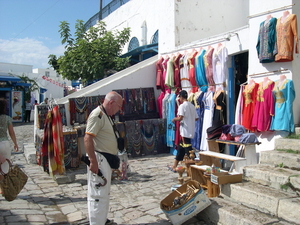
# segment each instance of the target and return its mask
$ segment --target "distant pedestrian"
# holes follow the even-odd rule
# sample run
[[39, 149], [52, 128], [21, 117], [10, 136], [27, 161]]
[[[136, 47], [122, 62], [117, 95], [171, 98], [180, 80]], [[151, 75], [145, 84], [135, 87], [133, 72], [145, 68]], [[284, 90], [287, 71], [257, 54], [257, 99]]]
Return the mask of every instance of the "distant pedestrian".
[[27, 100], [25, 106], [25, 121], [23, 122], [30, 122], [31, 111], [32, 109], [32, 105], [30, 100]]
[[39, 105], [48, 105], [48, 98], [43, 99], [45, 100]]
[[[94, 109], [90, 114], [87, 121], [86, 132], [84, 139], [84, 144], [86, 152], [90, 160], [90, 165], [88, 171], [88, 191], [87, 195], [89, 219], [90, 225], [98, 225], [113, 224], [107, 217], [109, 209], [109, 203], [111, 182], [112, 168], [115, 169], [119, 168], [119, 163], [117, 154], [118, 152], [118, 148], [117, 139], [114, 132], [113, 123], [111, 117], [121, 110], [123, 101], [122, 96], [113, 91], [107, 94], [102, 105]], [[102, 172], [108, 183], [103, 182], [104, 180], [99, 176], [97, 176], [98, 168]]]

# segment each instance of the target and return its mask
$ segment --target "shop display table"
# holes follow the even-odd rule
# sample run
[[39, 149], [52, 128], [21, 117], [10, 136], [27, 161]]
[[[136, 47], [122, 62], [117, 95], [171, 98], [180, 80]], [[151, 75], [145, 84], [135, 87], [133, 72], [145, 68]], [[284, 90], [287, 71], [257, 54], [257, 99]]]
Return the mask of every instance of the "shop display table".
[[[199, 182], [202, 188], [207, 189], [207, 196], [210, 197], [215, 197], [219, 196], [220, 192], [220, 186], [211, 182], [211, 176], [205, 173], [207, 168], [211, 167], [210, 166], [204, 165], [199, 165], [201, 166], [196, 165], [192, 165], [190, 166], [191, 174], [191, 179]], [[221, 170], [221, 172], [226, 172], [225, 170]]]

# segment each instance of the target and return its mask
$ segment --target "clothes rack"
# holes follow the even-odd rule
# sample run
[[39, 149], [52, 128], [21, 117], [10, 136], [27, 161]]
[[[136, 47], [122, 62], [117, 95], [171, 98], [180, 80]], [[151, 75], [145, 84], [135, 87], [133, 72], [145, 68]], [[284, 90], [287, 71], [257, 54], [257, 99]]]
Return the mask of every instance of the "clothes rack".
[[289, 5], [278, 8], [271, 10], [270, 10], [263, 12], [248, 16], [248, 18], [252, 18], [268, 14], [279, 11], [284, 10], [288, 8], [290, 8], [296, 4], [291, 4], [293, 5]]
[[202, 85], [198, 86], [200, 85], [195, 86], [181, 87], [182, 89], [185, 88], [201, 87], [208, 86], [209, 87], [210, 86], [223, 85], [223, 87], [226, 87], [226, 82], [222, 82], [224, 83], [213, 84], [209, 85], [211, 84], [206, 85]]
[[268, 74], [269, 75], [276, 75], [276, 73], [279, 73], [287, 71], [289, 72], [289, 70], [287, 69], [282, 69], [278, 70], [270, 71], [259, 73], [248, 75], [248, 77], [253, 77], [260, 76]]
[[224, 34], [225, 37], [212, 40], [208, 41], [205, 42], [205, 41], [201, 44], [197, 44], [191, 45], [187, 47], [181, 48], [173, 51], [162, 53], [161, 52], [161, 56], [170, 54], [174, 53], [191, 49], [193, 49], [197, 48], [204, 47], [215, 44], [226, 41], [230, 41], [230, 38], [235, 35], [239, 35], [236, 33], [230, 32], [226, 34]]

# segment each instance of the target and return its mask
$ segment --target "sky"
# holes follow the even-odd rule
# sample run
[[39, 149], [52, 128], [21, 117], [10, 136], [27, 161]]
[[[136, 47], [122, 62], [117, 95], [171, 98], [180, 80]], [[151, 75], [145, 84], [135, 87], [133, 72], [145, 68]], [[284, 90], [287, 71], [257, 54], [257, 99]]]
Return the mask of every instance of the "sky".
[[[0, 62], [30, 65], [34, 68], [50, 68], [48, 56], [51, 54], [58, 56], [62, 55], [64, 51], [64, 46], [62, 46], [59, 30], [60, 21], [66, 21], [70, 24], [71, 34], [74, 35], [76, 20], [82, 20], [86, 22], [94, 15], [99, 12], [100, 0], [0, 0]], [[104, 7], [110, 0], [103, 0]]]

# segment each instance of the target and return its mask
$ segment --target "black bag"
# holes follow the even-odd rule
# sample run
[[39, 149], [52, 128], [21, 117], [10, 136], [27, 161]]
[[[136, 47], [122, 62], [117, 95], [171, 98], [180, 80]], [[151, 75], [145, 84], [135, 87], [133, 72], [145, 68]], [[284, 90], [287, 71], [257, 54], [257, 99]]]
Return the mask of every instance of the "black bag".
[[125, 142], [124, 138], [120, 137], [118, 139], [117, 137], [117, 141], [118, 149], [121, 151], [123, 151], [125, 147]]
[[112, 169], [119, 169], [120, 165], [120, 160], [118, 156], [119, 155], [114, 155], [109, 153], [101, 152], [99, 153], [101, 154], [105, 157], [109, 164]]

